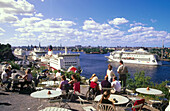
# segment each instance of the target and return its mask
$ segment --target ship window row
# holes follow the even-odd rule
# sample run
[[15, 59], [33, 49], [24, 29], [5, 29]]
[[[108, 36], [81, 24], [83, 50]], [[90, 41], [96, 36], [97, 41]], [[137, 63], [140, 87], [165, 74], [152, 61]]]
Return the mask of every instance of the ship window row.
[[126, 56], [129, 57], [127, 56], [136, 57], [145, 57], [142, 55], [143, 56], [139, 55], [124, 55], [122, 56]]

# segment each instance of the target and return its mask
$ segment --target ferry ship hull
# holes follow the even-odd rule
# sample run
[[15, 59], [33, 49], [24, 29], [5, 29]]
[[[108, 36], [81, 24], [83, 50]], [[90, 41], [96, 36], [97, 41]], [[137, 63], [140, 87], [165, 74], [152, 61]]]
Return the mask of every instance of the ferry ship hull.
[[161, 65], [163, 64], [159, 61], [156, 63], [152, 63], [144, 61], [132, 60], [134, 61], [131, 60], [117, 59], [113, 59], [108, 56], [105, 57], [108, 58], [108, 62], [120, 62], [120, 60], [121, 60], [125, 63], [136, 64], [151, 65], [155, 65], [156, 66]]

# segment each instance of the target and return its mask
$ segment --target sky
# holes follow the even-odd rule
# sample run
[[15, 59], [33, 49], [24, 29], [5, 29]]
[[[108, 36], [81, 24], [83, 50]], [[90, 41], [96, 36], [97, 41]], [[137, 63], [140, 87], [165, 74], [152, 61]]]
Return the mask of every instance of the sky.
[[89, 46], [87, 45], [96, 46], [106, 46], [110, 47], [121, 46], [127, 46], [156, 47], [161, 47], [163, 40], [165, 47], [170, 47], [170, 0], [0, 0], [0, 43], [4, 44], [9, 43], [13, 46], [17, 46], [38, 45], [40, 42], [42, 46], [54, 45], [52, 46], [60, 46], [61, 43], [63, 47], [64, 46], [71, 46], [78, 45]]

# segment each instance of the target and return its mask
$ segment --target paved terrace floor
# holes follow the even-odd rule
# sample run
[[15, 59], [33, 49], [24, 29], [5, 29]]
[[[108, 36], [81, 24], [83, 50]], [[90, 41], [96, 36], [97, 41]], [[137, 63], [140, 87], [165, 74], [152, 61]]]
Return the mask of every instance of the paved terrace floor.
[[[36, 99], [29, 96], [31, 95], [25, 94], [19, 94], [19, 92], [6, 92], [1, 89], [0, 90], [0, 111], [37, 111], [37, 107], [41, 104], [40, 103], [39, 99]], [[97, 106], [95, 105], [90, 103], [86, 103], [83, 105], [80, 104], [78, 100], [74, 101], [76, 102], [71, 102], [67, 103], [72, 107], [70, 108], [74, 111], [83, 111], [82, 107], [87, 106], [94, 106], [92, 105]], [[43, 108], [51, 106], [55, 106], [59, 104], [57, 103], [50, 103], [49, 104], [48, 99], [42, 99], [42, 104], [44, 105]], [[85, 96], [86, 91], [87, 93], [88, 86], [82, 85], [81, 86], [81, 93], [83, 93], [79, 95], [84, 96]], [[159, 111], [157, 110], [152, 108], [145, 105], [143, 109], [145, 111]], [[125, 107], [126, 109], [125, 105], [120, 105], [122, 106], [116, 106], [117, 111], [124, 111]]]

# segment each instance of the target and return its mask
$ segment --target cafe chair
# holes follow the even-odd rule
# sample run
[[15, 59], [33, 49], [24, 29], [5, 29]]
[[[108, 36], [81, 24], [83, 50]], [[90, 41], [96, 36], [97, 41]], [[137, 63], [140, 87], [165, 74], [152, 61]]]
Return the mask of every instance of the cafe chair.
[[149, 106], [154, 107], [156, 108], [161, 110], [159, 111], [163, 111], [163, 107], [167, 104], [168, 104], [168, 100], [169, 99], [165, 98], [165, 94], [161, 94], [156, 96], [159, 96], [159, 100], [149, 100], [150, 103], [151, 101], [151, 105]]
[[125, 111], [141, 111], [141, 110], [145, 103], [145, 99], [139, 99], [141, 100], [136, 100], [134, 104], [133, 104], [131, 108], [126, 108]]
[[[92, 106], [86, 106], [82, 107], [84, 111], [96, 111], [96, 109]], [[83, 99], [79, 96], [78, 95], [78, 99], [80, 103], [80, 104], [84, 105], [85, 102], [89, 102], [88, 101]]]
[[111, 104], [105, 104], [99, 103], [97, 106], [97, 111], [115, 111], [115, 109], [113, 105]]
[[44, 109], [38, 111], [73, 111], [68, 109], [63, 108], [53, 107], [47, 107]]
[[49, 99], [49, 103], [59, 103], [59, 107], [62, 108], [66, 108], [71, 109], [70, 105], [68, 104], [69, 100], [68, 99], [56, 98], [58, 99], [50, 100]]
[[68, 96], [70, 96], [69, 100], [70, 99], [71, 100], [75, 99], [72, 97], [76, 97], [74, 95], [78, 96], [77, 95], [76, 92], [80, 93], [80, 82], [77, 82], [73, 84], [73, 90], [71, 90], [69, 91]]

